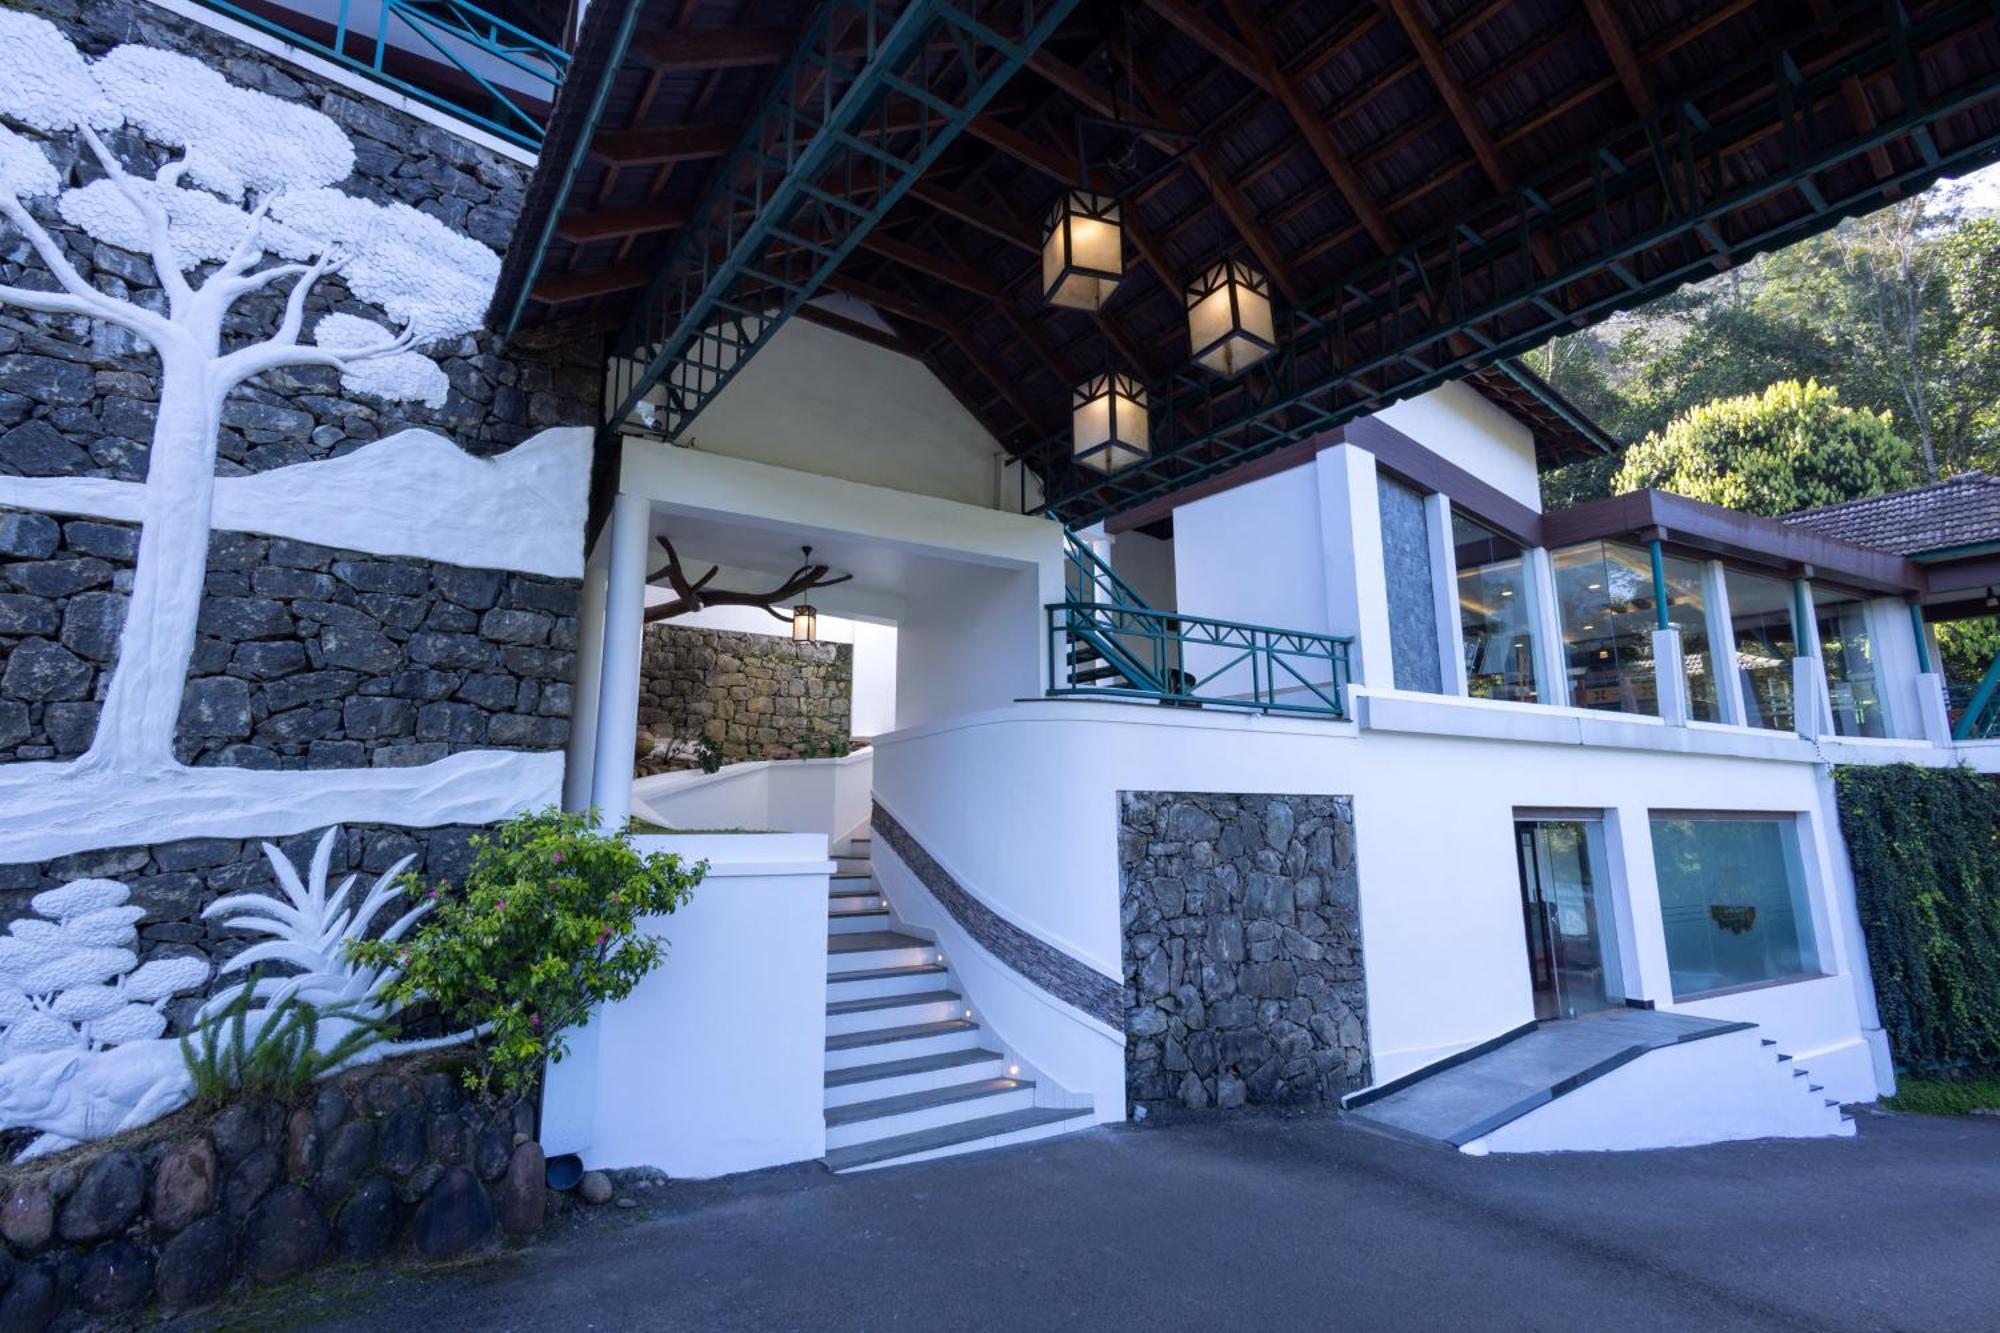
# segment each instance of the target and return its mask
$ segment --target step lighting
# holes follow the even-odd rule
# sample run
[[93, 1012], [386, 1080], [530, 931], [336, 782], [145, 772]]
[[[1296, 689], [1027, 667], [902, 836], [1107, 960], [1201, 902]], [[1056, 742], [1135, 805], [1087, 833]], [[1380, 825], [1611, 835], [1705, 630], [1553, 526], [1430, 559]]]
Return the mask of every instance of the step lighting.
[[1042, 272], [1045, 299], [1055, 305], [1088, 311], [1100, 310], [1122, 277], [1122, 224], [1117, 200], [1085, 191], [1067, 191], [1051, 211], [1043, 235]]
[[1136, 380], [1120, 373], [1096, 376], [1075, 389], [1073, 396], [1073, 456], [1079, 464], [1106, 474], [1144, 460], [1150, 451], [1146, 391]]
[[1267, 357], [1276, 347], [1269, 283], [1262, 273], [1234, 259], [1224, 260], [1207, 271], [1186, 290], [1185, 301], [1194, 361], [1219, 374], [1232, 377]]

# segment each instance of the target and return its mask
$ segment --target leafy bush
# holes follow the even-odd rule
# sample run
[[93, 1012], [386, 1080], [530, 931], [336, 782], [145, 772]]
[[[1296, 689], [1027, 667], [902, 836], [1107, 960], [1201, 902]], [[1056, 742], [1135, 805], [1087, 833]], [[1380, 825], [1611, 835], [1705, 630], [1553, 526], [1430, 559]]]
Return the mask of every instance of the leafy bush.
[[[195, 1102], [213, 1107], [240, 1095], [287, 1099], [385, 1039], [381, 1024], [357, 1014], [352, 1004], [322, 1008], [289, 994], [263, 1010], [251, 1011], [257, 983], [256, 969], [228, 1006], [201, 1022], [192, 1035], [180, 1038], [180, 1052], [193, 1080]], [[318, 1045], [322, 1024], [343, 1020], [354, 1025], [324, 1050]]]
[[531, 1091], [544, 1063], [560, 1060], [567, 1050], [567, 1032], [585, 1023], [593, 1006], [625, 998], [665, 957], [666, 943], [642, 930], [642, 919], [670, 913], [685, 903], [707, 866], [686, 867], [671, 853], [639, 854], [627, 834], [594, 833], [595, 817], [551, 809], [516, 816], [473, 840], [476, 857], [461, 892], [430, 891], [438, 906], [410, 938], [400, 943], [372, 939], [349, 946], [355, 961], [376, 966], [395, 961], [405, 970], [384, 994], [393, 1005], [430, 1000], [449, 1022], [479, 1029], [474, 1065], [464, 1072], [468, 1088], [482, 1097], [516, 1097]]
[[2000, 1109], [2000, 1080], [1925, 1080], [1899, 1079], [1897, 1093], [1883, 1103], [1894, 1110], [1933, 1115], [1965, 1115], [1977, 1110]]
[[1899, 1066], [1921, 1072], [1963, 1068], [2000, 1070], [2000, 783], [1968, 770], [1891, 766], [1842, 766], [1835, 770], [1841, 825], [1853, 866], [1857, 901], [1882, 1022]]
[[1914, 449], [1894, 434], [1887, 416], [1840, 405], [1837, 390], [1810, 380], [1774, 383], [1761, 394], [1715, 400], [1688, 411], [1629, 448], [1613, 485], [1614, 492], [1653, 488], [1755, 514], [1772, 515], [1883, 493], [1916, 484], [1919, 480]]

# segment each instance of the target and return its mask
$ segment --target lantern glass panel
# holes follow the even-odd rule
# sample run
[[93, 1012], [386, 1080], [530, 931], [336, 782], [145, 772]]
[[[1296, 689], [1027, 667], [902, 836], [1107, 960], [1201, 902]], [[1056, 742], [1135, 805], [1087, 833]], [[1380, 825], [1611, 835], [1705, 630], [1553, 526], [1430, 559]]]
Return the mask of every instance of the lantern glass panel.
[[1190, 336], [1196, 362], [1223, 375], [1235, 375], [1260, 361], [1275, 349], [1275, 324], [1266, 281], [1255, 270], [1230, 260], [1210, 271], [1187, 294]]
[[817, 610], [808, 604], [802, 603], [794, 608], [792, 616], [792, 637], [795, 642], [804, 642], [809, 643], [817, 641]]
[[1116, 201], [1081, 192], [1070, 192], [1056, 205], [1049, 222], [1043, 245], [1043, 285], [1046, 297], [1052, 304], [1087, 310], [1100, 309], [1122, 276], [1122, 230]]
[[1073, 452], [1078, 464], [1106, 473], [1143, 461], [1149, 451], [1149, 430], [1145, 390], [1134, 381], [1122, 375], [1098, 377], [1077, 390], [1073, 400]]

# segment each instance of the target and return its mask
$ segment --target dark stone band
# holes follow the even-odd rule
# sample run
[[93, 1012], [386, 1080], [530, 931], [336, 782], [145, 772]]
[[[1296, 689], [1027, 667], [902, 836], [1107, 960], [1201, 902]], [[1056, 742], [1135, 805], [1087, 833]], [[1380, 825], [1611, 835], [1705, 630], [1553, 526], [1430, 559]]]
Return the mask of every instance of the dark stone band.
[[873, 804], [872, 827], [974, 940], [1004, 964], [1058, 1000], [1119, 1031], [1124, 1031], [1122, 992], [1118, 982], [1025, 931], [996, 914], [961, 886], [879, 802]]

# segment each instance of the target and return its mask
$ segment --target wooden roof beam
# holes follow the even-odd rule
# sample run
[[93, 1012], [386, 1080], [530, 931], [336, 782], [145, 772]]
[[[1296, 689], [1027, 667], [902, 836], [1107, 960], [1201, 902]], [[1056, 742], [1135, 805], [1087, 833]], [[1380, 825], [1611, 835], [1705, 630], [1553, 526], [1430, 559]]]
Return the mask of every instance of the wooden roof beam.
[[742, 132], [740, 125], [709, 123], [678, 125], [654, 128], [604, 131], [597, 134], [591, 145], [592, 154], [618, 168], [640, 165], [664, 164], [722, 157], [732, 149]]
[[1482, 122], [1450, 58], [1415, 0], [1382, 0], [1393, 13], [1490, 182], [1498, 188], [1511, 188], [1512, 178], [1491, 135]]
[[553, 305], [587, 299], [646, 286], [653, 276], [650, 270], [636, 265], [617, 265], [605, 269], [548, 274], [539, 279], [531, 290], [531, 300]]
[[675, 229], [687, 223], [688, 207], [681, 202], [658, 202], [565, 215], [555, 228], [558, 236], [577, 244], [634, 237], [659, 231]]
[[631, 49], [661, 71], [672, 72], [769, 66], [781, 62], [791, 51], [796, 35], [786, 28], [724, 28], [698, 32], [677, 31], [636, 39]]
[[1018, 337], [1065, 388], [1078, 381], [1073, 369], [1067, 366], [1009, 298], [982, 274], [957, 258], [937, 255], [909, 242], [876, 232], [863, 237], [861, 247], [895, 264], [961, 290], [985, 302], [1005, 318]]
[[[1254, 49], [1254, 40], [1249, 44], [1234, 37], [1197, 8], [1190, 0], [1147, 0], [1147, 4], [1164, 19], [1255, 84], [1274, 94], [1276, 90], [1270, 78], [1270, 66]], [[1238, 21], [1232, 5], [1232, 21], [1247, 34], [1251, 31]]]

